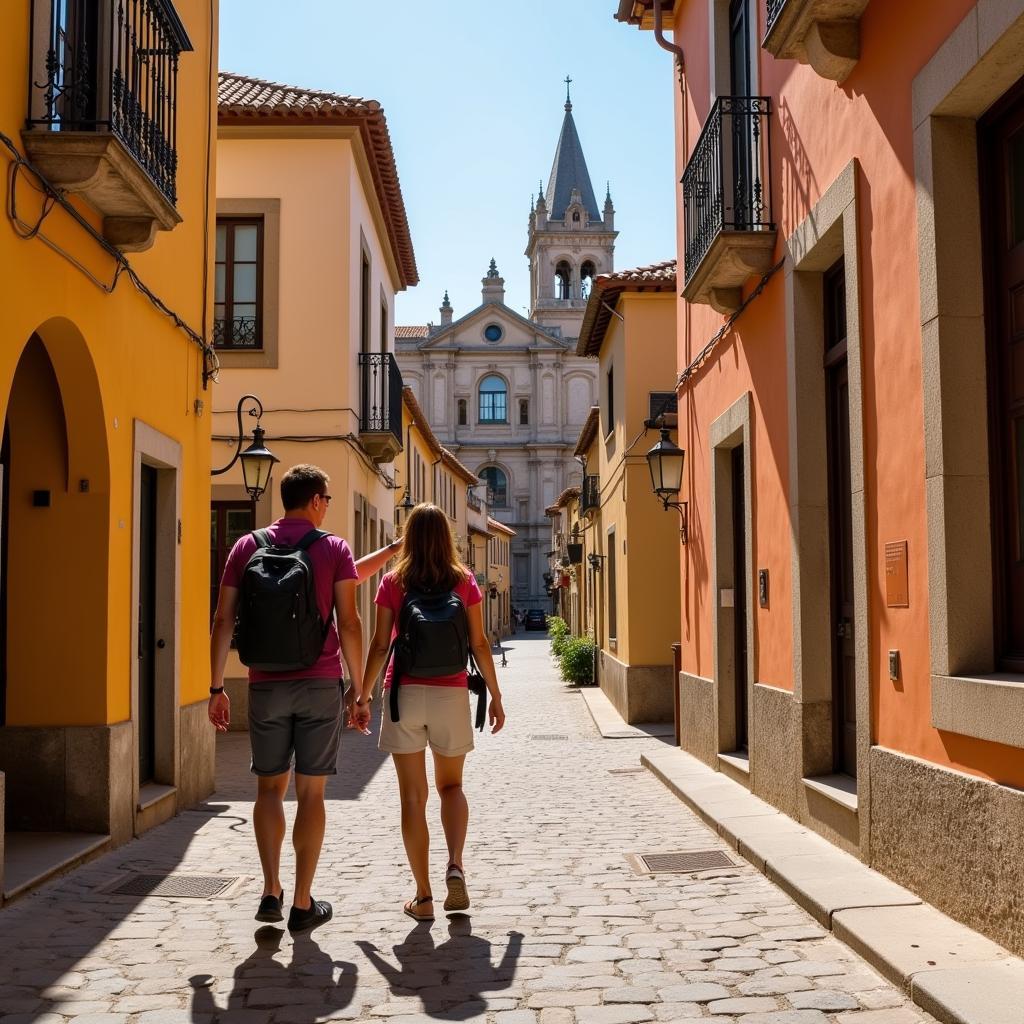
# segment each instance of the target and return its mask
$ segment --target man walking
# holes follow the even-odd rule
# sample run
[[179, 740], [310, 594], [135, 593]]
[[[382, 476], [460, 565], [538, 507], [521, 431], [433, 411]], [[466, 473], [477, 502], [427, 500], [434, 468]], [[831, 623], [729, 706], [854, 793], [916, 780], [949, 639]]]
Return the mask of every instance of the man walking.
[[334, 775], [344, 717], [341, 655], [347, 668], [352, 696], [361, 690], [363, 657], [362, 628], [356, 605], [357, 569], [347, 542], [320, 530], [331, 500], [326, 472], [312, 465], [296, 465], [285, 473], [279, 486], [285, 515], [266, 529], [238, 539], [226, 562], [212, 631], [209, 718], [218, 731], [226, 731], [230, 721], [230, 703], [223, 687], [225, 666], [237, 618], [239, 655], [249, 667], [249, 729], [252, 752], [251, 770], [259, 778], [253, 823], [264, 877], [263, 897], [255, 919], [266, 922], [282, 921], [284, 893], [280, 878], [280, 859], [286, 829], [284, 800], [294, 759], [297, 809], [293, 832], [297, 874], [287, 928], [294, 932], [305, 931], [331, 920], [332, 905], [312, 898], [311, 888], [325, 832], [325, 787], [328, 776]]

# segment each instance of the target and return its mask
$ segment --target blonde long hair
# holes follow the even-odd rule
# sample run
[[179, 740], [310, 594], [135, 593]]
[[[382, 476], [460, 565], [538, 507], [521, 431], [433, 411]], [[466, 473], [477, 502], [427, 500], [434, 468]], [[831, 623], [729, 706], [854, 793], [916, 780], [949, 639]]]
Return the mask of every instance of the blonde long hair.
[[469, 570], [460, 559], [447, 516], [441, 508], [431, 503], [421, 503], [410, 512], [403, 536], [402, 554], [394, 570], [394, 578], [406, 593], [428, 591], [450, 590], [469, 577]]

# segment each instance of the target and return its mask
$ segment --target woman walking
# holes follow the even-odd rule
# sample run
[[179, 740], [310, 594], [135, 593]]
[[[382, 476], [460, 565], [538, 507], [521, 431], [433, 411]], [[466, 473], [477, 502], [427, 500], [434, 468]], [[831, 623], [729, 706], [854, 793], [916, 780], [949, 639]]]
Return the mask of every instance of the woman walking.
[[[398, 565], [382, 579], [376, 598], [376, 625], [367, 655], [363, 685], [353, 716], [355, 726], [366, 730], [370, 721], [369, 699], [378, 674], [388, 661], [384, 687], [390, 699], [382, 710], [379, 748], [393, 756], [400, 791], [402, 835], [416, 887], [415, 897], [404, 904], [404, 912], [418, 921], [435, 919], [429, 869], [429, 831], [426, 818], [428, 790], [424, 750], [430, 746], [434, 764], [435, 785], [441, 800], [441, 822], [448, 846], [445, 911], [464, 911], [470, 904], [462, 859], [470, 813], [462, 785], [465, 756], [474, 746], [466, 664], [466, 639], [490, 695], [488, 711], [492, 734], [502, 729], [505, 719], [491, 651], [483, 628], [482, 595], [473, 574], [459, 559], [447, 517], [435, 504], [419, 504], [409, 515]], [[394, 721], [388, 705], [394, 708], [393, 686], [397, 688], [399, 720]]]

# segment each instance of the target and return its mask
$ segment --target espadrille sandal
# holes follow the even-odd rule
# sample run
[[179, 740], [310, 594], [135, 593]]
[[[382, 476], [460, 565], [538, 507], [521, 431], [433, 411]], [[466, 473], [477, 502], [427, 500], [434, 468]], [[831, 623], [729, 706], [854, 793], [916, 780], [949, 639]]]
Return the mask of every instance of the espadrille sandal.
[[403, 911], [405, 914], [418, 921], [434, 921], [435, 918], [433, 914], [428, 915], [415, 912], [415, 908], [421, 905], [433, 902], [432, 896], [425, 896], [408, 901], [404, 904]]
[[456, 911], [465, 911], [471, 906], [463, 870], [457, 864], [450, 864], [447, 870], [445, 879], [448, 893], [443, 905], [444, 910], [449, 912]]

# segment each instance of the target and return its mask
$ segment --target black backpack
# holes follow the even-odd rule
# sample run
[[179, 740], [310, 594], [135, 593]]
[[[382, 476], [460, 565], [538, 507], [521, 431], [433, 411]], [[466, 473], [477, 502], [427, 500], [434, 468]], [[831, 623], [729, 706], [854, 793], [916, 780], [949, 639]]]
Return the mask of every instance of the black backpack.
[[324, 622], [317, 602], [313, 566], [307, 551], [316, 542], [329, 533], [312, 528], [294, 547], [275, 544], [267, 530], [255, 531], [252, 535], [258, 546], [243, 570], [238, 608], [237, 647], [241, 661], [250, 668], [268, 672], [289, 672], [312, 667], [320, 657], [332, 619]]
[[467, 612], [461, 598], [451, 590], [437, 593], [413, 592], [406, 595], [399, 613], [396, 637], [392, 644], [389, 659], [394, 658], [389, 704], [391, 721], [399, 722], [398, 693], [401, 675], [406, 674], [422, 678], [433, 678], [456, 674], [466, 670], [468, 660], [474, 669], [470, 677], [472, 691], [478, 695], [477, 728], [483, 727], [485, 685], [478, 673], [470, 650]]

